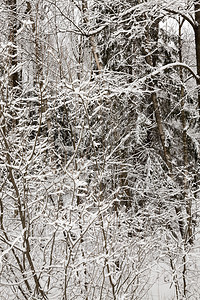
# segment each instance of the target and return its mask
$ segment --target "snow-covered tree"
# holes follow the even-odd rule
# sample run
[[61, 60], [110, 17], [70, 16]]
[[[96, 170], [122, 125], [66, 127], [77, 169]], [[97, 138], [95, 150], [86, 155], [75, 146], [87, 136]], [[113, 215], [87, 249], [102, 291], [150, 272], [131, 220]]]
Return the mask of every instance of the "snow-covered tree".
[[[0, 295], [6, 299], [145, 299], [151, 298], [154, 285], [163, 280], [163, 269], [167, 273], [168, 287], [172, 284], [172, 297], [183, 299], [200, 295], [197, 286], [199, 268], [197, 253], [199, 202], [198, 184], [199, 180], [199, 49], [199, 1], [193, 1], [110, 1], [64, 0], [48, 1], [44, 0], [16, 1], [1, 1], [0, 63], [1, 68], [0, 89], [0, 242]], [[188, 43], [186, 31], [191, 33], [192, 38]]]

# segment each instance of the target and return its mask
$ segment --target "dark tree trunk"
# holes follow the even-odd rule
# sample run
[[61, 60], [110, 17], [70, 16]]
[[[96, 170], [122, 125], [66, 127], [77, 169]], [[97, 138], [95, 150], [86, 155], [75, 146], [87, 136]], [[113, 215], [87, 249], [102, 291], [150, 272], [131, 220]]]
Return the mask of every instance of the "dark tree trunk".
[[10, 81], [9, 83], [11, 88], [17, 89], [18, 85], [19, 87], [19, 82], [20, 76], [19, 71], [15, 70], [17, 66], [18, 63], [17, 58], [17, 44], [16, 40], [17, 30], [17, 1], [15, 0], [7, 0], [8, 12], [9, 15], [8, 16], [9, 23], [8, 28], [9, 31], [8, 36], [8, 40], [11, 44], [9, 50], [9, 62], [8, 62], [10, 66], [13, 70], [11, 73], [10, 77]]
[[[200, 76], [200, 1], [198, 0], [196, 0], [195, 2], [194, 0], [195, 18], [195, 24], [194, 28], [195, 34], [195, 39], [196, 55], [197, 71], [197, 75]], [[198, 89], [198, 107], [200, 110], [200, 79], [197, 79]]]

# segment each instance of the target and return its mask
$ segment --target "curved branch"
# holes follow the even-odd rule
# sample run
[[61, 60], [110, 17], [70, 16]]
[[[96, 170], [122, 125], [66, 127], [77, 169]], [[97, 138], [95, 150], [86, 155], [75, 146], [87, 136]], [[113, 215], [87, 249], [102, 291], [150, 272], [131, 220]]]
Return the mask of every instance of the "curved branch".
[[200, 78], [200, 76], [199, 76], [196, 74], [195, 73], [188, 65], [183, 63], [175, 62], [176, 63], [172, 63], [165, 65], [160, 68], [159, 68], [153, 72], [142, 78], [139, 80], [143, 80], [142, 81], [149, 77], [154, 76], [158, 74], [167, 69], [178, 67], [181, 67], [187, 69], [196, 80], [197, 81], [199, 82]]
[[183, 19], [187, 21], [192, 27], [195, 31], [196, 26], [194, 22], [186, 15], [183, 13], [172, 9], [164, 8], [163, 10], [170, 13], [178, 15], [183, 17]]

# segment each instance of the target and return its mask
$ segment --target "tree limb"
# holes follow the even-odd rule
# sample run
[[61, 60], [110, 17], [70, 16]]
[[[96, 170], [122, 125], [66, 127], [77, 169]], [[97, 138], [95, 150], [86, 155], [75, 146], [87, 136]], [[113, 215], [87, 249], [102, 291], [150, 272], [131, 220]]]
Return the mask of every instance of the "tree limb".
[[176, 63], [171, 63], [163, 66], [161, 67], [149, 74], [140, 79], [140, 81], [143, 81], [150, 77], [154, 76], [162, 72], [167, 69], [173, 68], [180, 67], [187, 69], [192, 75], [196, 80], [197, 81], [199, 81], [200, 80], [200, 76], [197, 75], [188, 65], [183, 63], [175, 62]]
[[164, 8], [163, 10], [170, 13], [181, 16], [191, 25], [194, 30], [195, 30], [196, 25], [195, 24], [188, 16], [183, 13], [179, 11], [174, 10], [172, 9]]

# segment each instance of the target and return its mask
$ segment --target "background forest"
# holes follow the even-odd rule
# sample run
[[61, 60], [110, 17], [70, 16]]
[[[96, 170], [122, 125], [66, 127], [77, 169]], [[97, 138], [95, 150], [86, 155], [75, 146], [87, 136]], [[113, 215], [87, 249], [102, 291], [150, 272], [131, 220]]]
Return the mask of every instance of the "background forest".
[[1, 300], [43, 300], [87, 300], [190, 299], [200, 299], [200, 262], [199, 225], [200, 207], [199, 165], [200, 149], [200, 0], [195, 0], [36, 0], [0, 0], [0, 296]]

